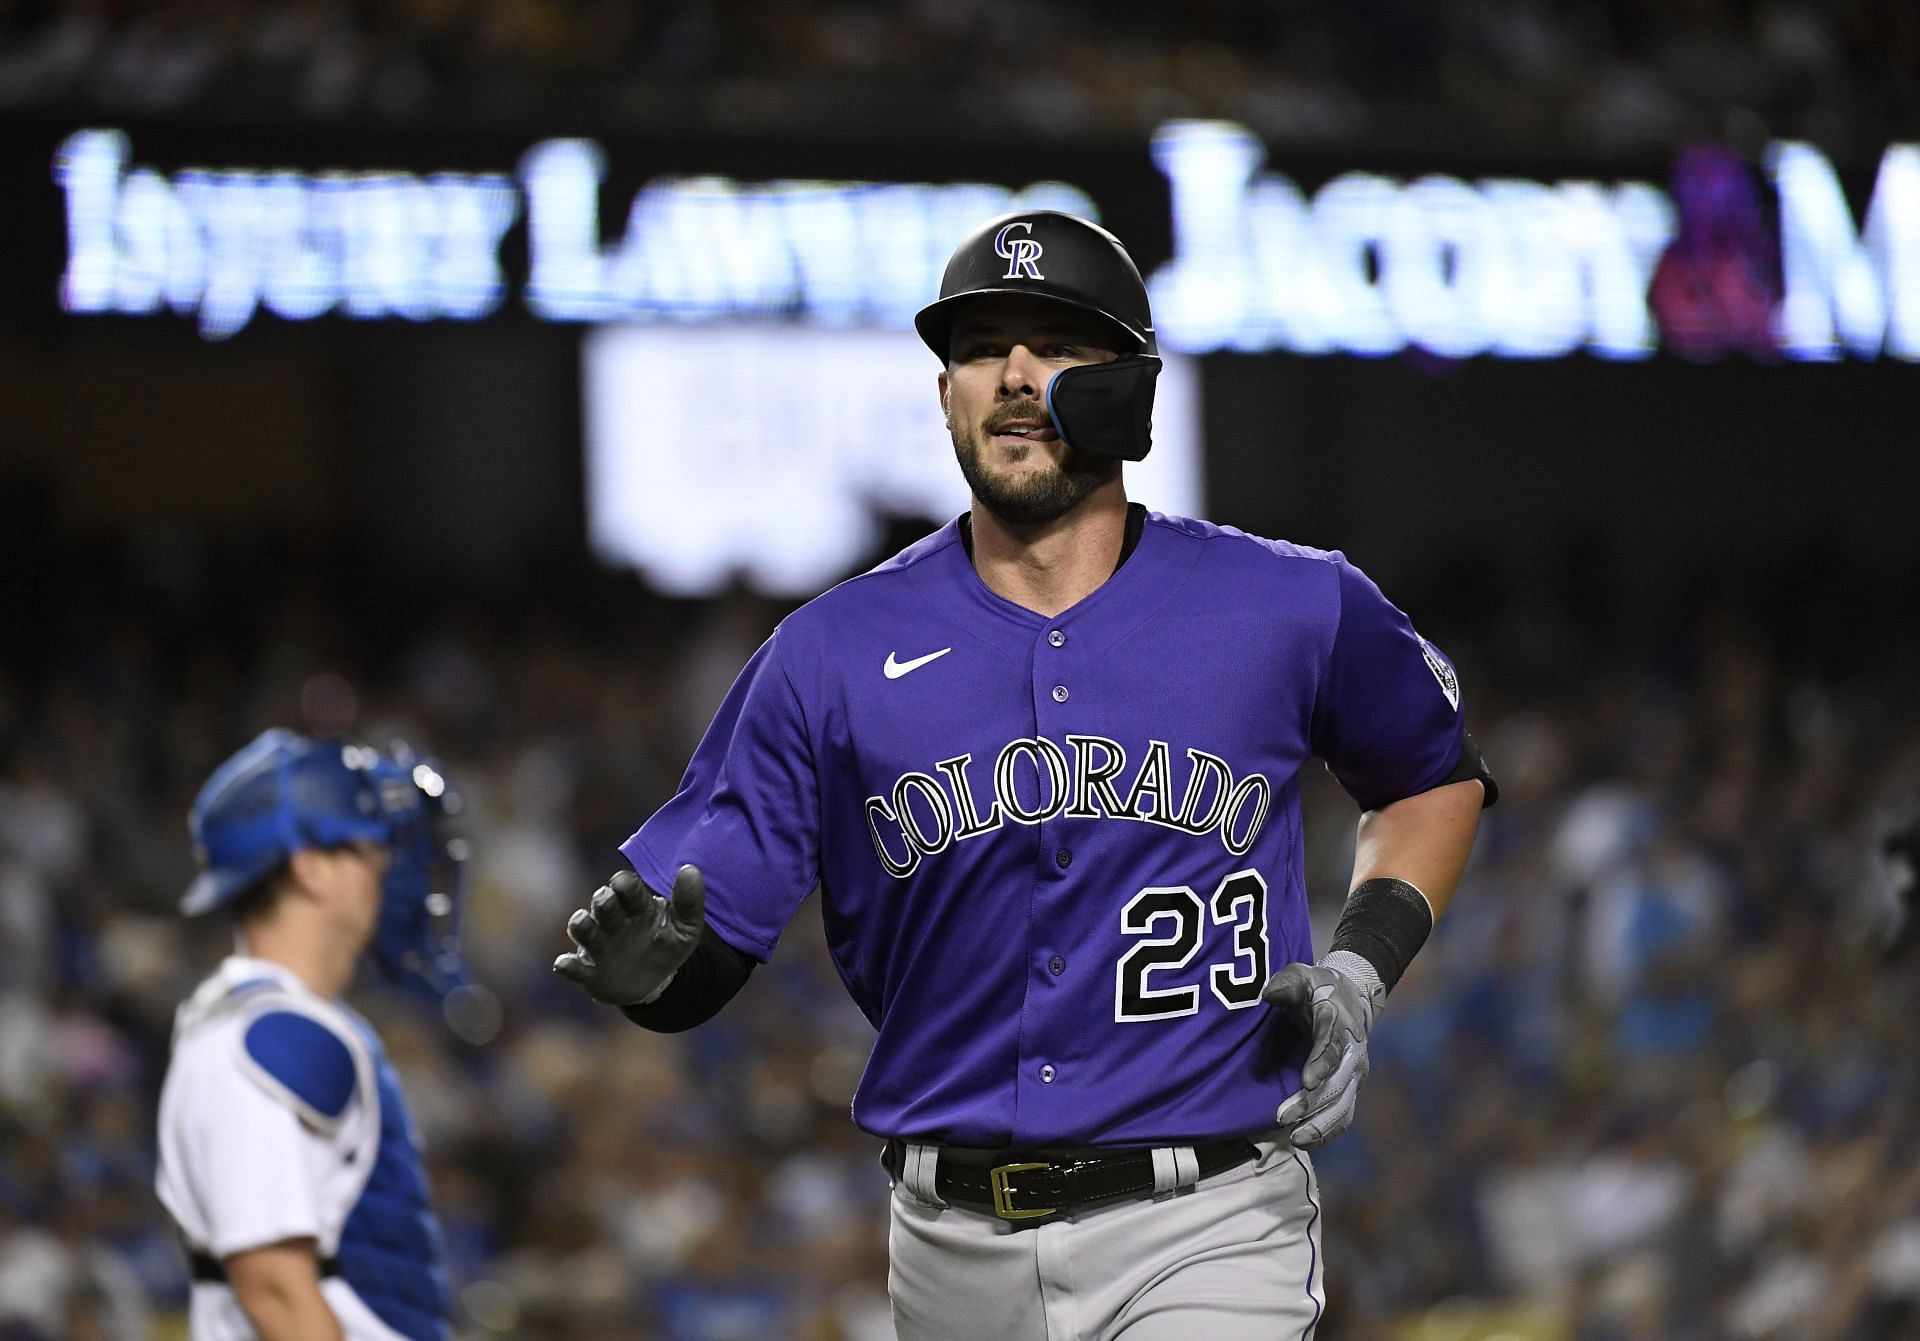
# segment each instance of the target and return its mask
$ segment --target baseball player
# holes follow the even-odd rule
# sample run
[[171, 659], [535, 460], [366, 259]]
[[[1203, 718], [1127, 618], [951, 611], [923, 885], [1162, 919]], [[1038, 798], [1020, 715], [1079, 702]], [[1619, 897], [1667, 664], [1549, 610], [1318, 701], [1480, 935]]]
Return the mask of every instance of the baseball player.
[[271, 729], [222, 765], [203, 786], [190, 815], [190, 828], [202, 871], [181, 901], [188, 916], [226, 911], [236, 926], [236, 949], [179, 1009], [160, 1104], [158, 1194], [176, 1224], [191, 1264], [190, 1333], [198, 1341], [261, 1337], [268, 1341], [438, 1341], [446, 1336], [447, 1299], [440, 1234], [429, 1201], [418, 1141], [394, 1070], [372, 1028], [341, 999], [364, 952], [391, 976], [444, 992], [463, 978], [456, 946], [440, 922], [451, 910], [449, 887], [433, 888], [439, 862], [462, 855], [438, 830], [449, 801], [444, 779], [429, 764]]
[[[879, 1033], [852, 1109], [893, 1175], [890, 1297], [904, 1341], [1309, 1337], [1322, 1311], [1319, 1205], [1308, 1154], [1351, 1123], [1373, 1021], [1458, 882], [1493, 783], [1464, 728], [1455, 669], [1345, 557], [1147, 510], [1125, 498], [1122, 462], [1146, 456], [1158, 355], [1140, 273], [1115, 237], [1078, 217], [1037, 211], [996, 219], [961, 244], [916, 328], [943, 364], [937, 387], [972, 502], [969, 514], [788, 616], [738, 677], [672, 799], [621, 847], [630, 864], [574, 914], [555, 970], [652, 1030], [684, 1030], [713, 1015], [767, 957], [802, 897], [819, 886], [829, 948], [848, 989]], [[1311, 754], [1321, 757], [1362, 809], [1351, 890], [1329, 951], [1316, 962], [1310, 942], [1296, 773]]]

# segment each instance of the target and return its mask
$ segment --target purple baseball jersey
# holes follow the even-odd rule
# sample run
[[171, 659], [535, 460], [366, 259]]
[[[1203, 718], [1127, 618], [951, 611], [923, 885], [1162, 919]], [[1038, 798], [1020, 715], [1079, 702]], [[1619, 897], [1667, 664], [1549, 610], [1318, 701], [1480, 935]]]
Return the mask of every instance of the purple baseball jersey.
[[1376, 807], [1443, 783], [1460, 757], [1464, 727], [1454, 669], [1344, 557], [1182, 518], [1149, 513], [1136, 549], [1108, 581], [1074, 608], [1050, 619], [999, 597], [978, 578], [955, 522], [786, 618], [738, 677], [673, 797], [621, 849], [654, 890], [668, 890], [681, 862], [704, 871], [709, 925], [730, 944], [764, 962], [802, 898], [819, 885], [830, 951], [850, 993], [879, 1033], [853, 1105], [857, 1124], [877, 1135], [993, 1148], [1180, 1145], [1271, 1130], [1277, 1105], [1298, 1086], [1305, 1041], [1258, 996], [1270, 972], [1311, 957], [1296, 771], [1318, 754], [1362, 808]]

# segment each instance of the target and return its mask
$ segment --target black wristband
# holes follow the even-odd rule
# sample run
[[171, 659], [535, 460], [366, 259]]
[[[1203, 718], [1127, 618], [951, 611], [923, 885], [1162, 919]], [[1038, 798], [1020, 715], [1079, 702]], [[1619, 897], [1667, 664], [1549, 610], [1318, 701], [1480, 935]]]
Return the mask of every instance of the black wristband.
[[1411, 882], [1380, 876], [1364, 882], [1350, 893], [1328, 952], [1343, 950], [1355, 953], [1374, 966], [1389, 993], [1426, 940], [1434, 924], [1433, 911], [1425, 896]]
[[672, 1033], [683, 1032], [707, 1021], [738, 993], [755, 966], [755, 961], [723, 940], [709, 926], [703, 928], [701, 940], [658, 998], [648, 1003], [623, 1006], [620, 1010], [634, 1023], [655, 1032]]

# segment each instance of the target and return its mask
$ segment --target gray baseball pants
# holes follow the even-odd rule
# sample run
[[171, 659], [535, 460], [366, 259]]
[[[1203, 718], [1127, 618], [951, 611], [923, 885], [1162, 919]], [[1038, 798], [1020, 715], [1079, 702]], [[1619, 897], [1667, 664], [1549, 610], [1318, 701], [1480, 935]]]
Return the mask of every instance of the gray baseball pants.
[[1318, 1186], [1308, 1156], [1285, 1145], [1260, 1142], [1260, 1158], [1194, 1183], [1191, 1150], [1156, 1152], [1161, 1193], [1098, 1203], [1036, 1228], [1018, 1230], [987, 1212], [940, 1205], [933, 1190], [936, 1148], [911, 1145], [892, 1197], [889, 1289], [899, 1341], [1282, 1341], [1311, 1341], [1324, 1304]]

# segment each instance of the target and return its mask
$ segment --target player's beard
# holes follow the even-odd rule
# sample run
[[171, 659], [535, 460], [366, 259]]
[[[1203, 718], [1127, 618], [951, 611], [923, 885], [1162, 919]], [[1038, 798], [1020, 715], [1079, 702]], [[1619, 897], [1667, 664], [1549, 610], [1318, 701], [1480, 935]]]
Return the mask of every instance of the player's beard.
[[[974, 498], [997, 519], [1012, 526], [1037, 526], [1067, 515], [1099, 487], [1117, 477], [1121, 462], [1089, 455], [1066, 443], [1059, 464], [1051, 469], [1029, 472], [1011, 478], [994, 474], [986, 465], [984, 440], [990, 433], [989, 427], [963, 428], [957, 425], [951, 430], [956, 457]], [[1043, 406], [1029, 400], [998, 407], [989, 424], [998, 424], [1029, 417], [1047, 418]], [[1031, 452], [1045, 451], [1044, 444], [1034, 443], [1027, 448]]]

